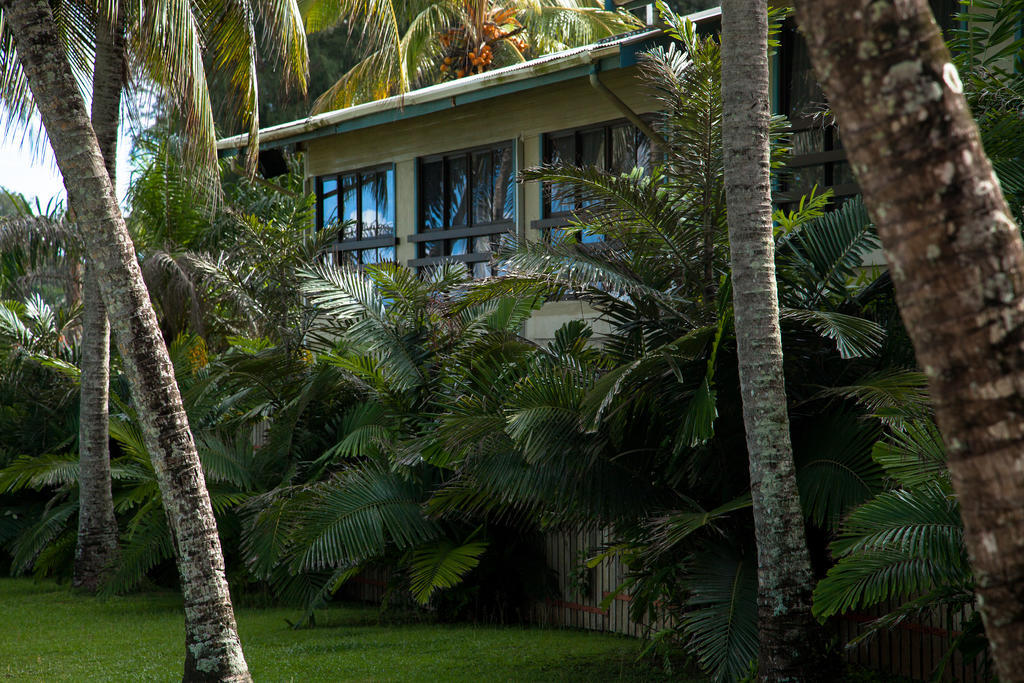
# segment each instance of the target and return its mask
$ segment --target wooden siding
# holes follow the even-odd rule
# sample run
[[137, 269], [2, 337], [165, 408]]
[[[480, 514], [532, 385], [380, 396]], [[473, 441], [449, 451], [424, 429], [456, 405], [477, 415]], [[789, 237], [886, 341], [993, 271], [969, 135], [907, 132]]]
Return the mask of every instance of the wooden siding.
[[[622, 118], [622, 114], [602, 95], [591, 87], [586, 77], [462, 105], [435, 113], [314, 140], [307, 143], [306, 176], [312, 177], [375, 164], [415, 159], [423, 156], [498, 142], [536, 137], [548, 132]], [[639, 114], [656, 111], [656, 102], [648, 96], [638, 78], [636, 67], [601, 73], [601, 80]]]

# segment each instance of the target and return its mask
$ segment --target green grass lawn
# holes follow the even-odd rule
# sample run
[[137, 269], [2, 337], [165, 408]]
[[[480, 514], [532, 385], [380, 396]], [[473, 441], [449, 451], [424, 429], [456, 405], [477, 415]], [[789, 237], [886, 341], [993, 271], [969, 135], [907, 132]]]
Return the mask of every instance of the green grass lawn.
[[[697, 681], [677, 670], [667, 674], [651, 663], [637, 661], [640, 642], [626, 637], [566, 630], [482, 627], [463, 625], [378, 625], [374, 607], [346, 606], [318, 613], [318, 627], [293, 631], [285, 620], [297, 618], [297, 611], [285, 609], [240, 609], [237, 613], [240, 633], [250, 668], [256, 681], [428, 681], [490, 683], [501, 681]], [[22, 681], [180, 681], [184, 647], [183, 619], [178, 596], [166, 592], [102, 600], [74, 595], [67, 587], [21, 579], [0, 581], [0, 679]]]

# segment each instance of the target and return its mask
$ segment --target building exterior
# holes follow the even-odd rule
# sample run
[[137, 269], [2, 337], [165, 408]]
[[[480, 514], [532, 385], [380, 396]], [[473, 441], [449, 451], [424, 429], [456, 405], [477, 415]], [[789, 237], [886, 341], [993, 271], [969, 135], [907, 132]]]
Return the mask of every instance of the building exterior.
[[[329, 250], [336, 263], [371, 263], [388, 260], [423, 269], [444, 260], [464, 262], [476, 278], [494, 275], [490, 257], [505, 232], [535, 240], [545, 231], [565, 224], [576, 207], [569, 201], [548, 198], [538, 183], [522, 184], [513, 181], [520, 170], [549, 161], [564, 161], [624, 171], [649, 162], [652, 149], [646, 121], [658, 108], [638, 77], [638, 57], [643, 51], [668, 41], [658, 29], [645, 30], [508, 67], [281, 125], [261, 131], [261, 151], [283, 148], [305, 152], [305, 187], [317, 196], [317, 229], [338, 229], [338, 239]], [[525, 333], [533, 339], [548, 339], [568, 317], [590, 316], [579, 301], [551, 302], [531, 320]], [[690, 17], [704, 30], [715, 30], [720, 12], [716, 8]], [[221, 155], [235, 153], [246, 145], [245, 135], [219, 141]]]

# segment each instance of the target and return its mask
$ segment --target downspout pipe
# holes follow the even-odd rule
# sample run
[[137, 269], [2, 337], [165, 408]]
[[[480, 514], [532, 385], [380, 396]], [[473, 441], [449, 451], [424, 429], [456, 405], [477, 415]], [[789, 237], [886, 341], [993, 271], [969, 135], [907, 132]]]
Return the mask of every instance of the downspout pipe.
[[668, 144], [663, 137], [659, 134], [601, 81], [596, 65], [589, 75], [590, 85], [604, 96], [657, 147], [667, 152]]

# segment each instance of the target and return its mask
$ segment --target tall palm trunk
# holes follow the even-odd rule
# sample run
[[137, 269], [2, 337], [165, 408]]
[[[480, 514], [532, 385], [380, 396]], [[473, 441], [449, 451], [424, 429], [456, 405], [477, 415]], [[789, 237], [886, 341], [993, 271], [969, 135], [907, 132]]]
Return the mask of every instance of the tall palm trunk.
[[229, 596], [219, 538], [203, 474], [170, 363], [127, 229], [117, 203], [89, 117], [63, 50], [47, 0], [0, 0], [23, 68], [66, 184], [74, 190], [75, 206], [88, 253], [100, 277], [100, 289], [133, 393], [148, 449], [151, 455], [176, 549], [183, 594], [186, 625], [186, 654], [184, 681], [247, 681], [251, 679], [243, 656]]
[[726, 0], [723, 4], [722, 39], [723, 137], [726, 202], [730, 241], [737, 348], [758, 553], [760, 657], [760, 680], [779, 681], [811, 680], [823, 674], [816, 644], [817, 629], [810, 610], [813, 583], [792, 456], [784, 381], [772, 228], [769, 165], [769, 79], [767, 49], [767, 0]]
[[948, 448], [948, 464], [962, 508], [966, 539], [976, 579], [979, 603], [1001, 682], [1024, 681], [1024, 335], [1024, 245], [1006, 204], [961, 91], [962, 85], [925, 0], [811, 0], [798, 3], [799, 21], [806, 34], [814, 67], [840, 125], [845, 145], [889, 259], [900, 311], [926, 375], [940, 428]]
[[[74, 587], [94, 592], [101, 586], [108, 573], [116, 564], [119, 553], [117, 525], [113, 507], [109, 453], [109, 431], [108, 408], [110, 331], [94, 266], [87, 264], [84, 272], [82, 330], [82, 369], [80, 391], [79, 521], [73, 580]], [[92, 107], [92, 123], [111, 184], [115, 184], [118, 130], [122, 89], [125, 76], [125, 12], [120, 11], [113, 25], [101, 10], [96, 19], [96, 52], [94, 68]]]

